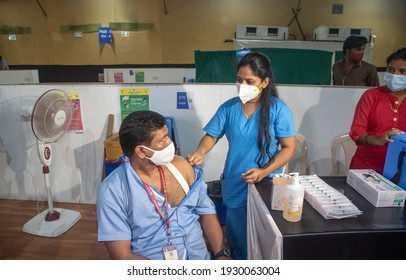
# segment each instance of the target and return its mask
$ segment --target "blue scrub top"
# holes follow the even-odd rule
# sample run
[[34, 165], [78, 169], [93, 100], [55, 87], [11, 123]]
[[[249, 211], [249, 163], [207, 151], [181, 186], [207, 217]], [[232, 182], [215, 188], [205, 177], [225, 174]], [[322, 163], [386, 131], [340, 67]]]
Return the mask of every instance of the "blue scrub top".
[[[234, 208], [246, 206], [247, 200], [247, 183], [241, 180], [241, 174], [251, 168], [258, 168], [257, 160], [260, 156], [260, 152], [257, 145], [258, 141], [259, 122], [261, 105], [255, 111], [251, 118], [247, 119], [243, 112], [242, 105], [239, 97], [235, 97], [222, 104], [209, 122], [203, 129], [206, 133], [216, 138], [222, 138], [225, 133], [229, 143], [229, 148], [223, 172], [222, 181], [222, 190], [223, 200], [227, 207]], [[278, 152], [279, 138], [295, 136], [296, 132], [294, 126], [292, 112], [284, 102], [273, 96], [270, 112], [270, 124], [269, 131], [271, 139], [270, 153], [275, 157]], [[265, 166], [267, 162], [267, 157], [262, 159], [261, 166]], [[281, 173], [280, 169], [269, 175], [272, 176], [277, 173]]]

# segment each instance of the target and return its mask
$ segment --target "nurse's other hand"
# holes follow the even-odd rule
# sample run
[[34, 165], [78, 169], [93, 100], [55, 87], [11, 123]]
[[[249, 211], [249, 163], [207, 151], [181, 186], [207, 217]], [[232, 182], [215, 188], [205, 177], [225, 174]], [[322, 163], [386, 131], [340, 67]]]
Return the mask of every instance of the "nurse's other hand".
[[264, 178], [266, 174], [264, 174], [262, 169], [254, 168], [252, 168], [241, 174], [241, 179], [246, 182], [249, 183], [253, 184], [256, 183], [260, 181]]

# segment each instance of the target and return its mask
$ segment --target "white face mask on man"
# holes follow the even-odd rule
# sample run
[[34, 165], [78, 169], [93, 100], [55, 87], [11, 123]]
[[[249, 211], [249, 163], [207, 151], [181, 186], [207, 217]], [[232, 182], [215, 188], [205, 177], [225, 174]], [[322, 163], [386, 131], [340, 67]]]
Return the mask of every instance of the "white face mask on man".
[[[238, 83], [237, 82], [237, 87], [239, 95], [239, 97], [241, 100], [243, 104], [244, 104], [258, 96], [262, 90], [262, 88], [257, 87], [255, 86]], [[261, 83], [260, 87], [261, 87], [262, 83]]]
[[156, 151], [147, 147], [143, 146], [142, 147], [150, 151], [154, 152], [154, 153], [150, 158], [146, 157], [148, 159], [152, 161], [155, 165], [159, 166], [163, 166], [168, 164], [173, 160], [175, 152], [175, 148], [173, 142], [167, 146], [167, 147], [159, 151]]

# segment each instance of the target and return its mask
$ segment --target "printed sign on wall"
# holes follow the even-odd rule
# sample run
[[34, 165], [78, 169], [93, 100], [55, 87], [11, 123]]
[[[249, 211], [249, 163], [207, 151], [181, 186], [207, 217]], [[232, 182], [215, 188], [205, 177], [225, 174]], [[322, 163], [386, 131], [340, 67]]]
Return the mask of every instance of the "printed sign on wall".
[[177, 109], [194, 109], [193, 94], [193, 92], [177, 92]]
[[70, 92], [72, 93], [68, 93], [68, 95], [71, 100], [73, 108], [73, 112], [72, 119], [70, 125], [68, 129], [70, 132], [77, 133], [83, 133], [84, 131], [82, 118], [81, 109], [80, 97], [80, 93], [76, 92]]
[[105, 43], [109, 44], [112, 43], [112, 29], [109, 27], [99, 27], [99, 43]]
[[124, 88], [120, 90], [120, 98], [121, 116], [121, 120], [124, 120], [125, 117], [132, 112], [136, 111], [145, 110], [149, 110], [149, 88]]
[[136, 82], [139, 83], [137, 82], [143, 83], [145, 80], [145, 74], [144, 70], [136, 70], [135, 73], [135, 82]]

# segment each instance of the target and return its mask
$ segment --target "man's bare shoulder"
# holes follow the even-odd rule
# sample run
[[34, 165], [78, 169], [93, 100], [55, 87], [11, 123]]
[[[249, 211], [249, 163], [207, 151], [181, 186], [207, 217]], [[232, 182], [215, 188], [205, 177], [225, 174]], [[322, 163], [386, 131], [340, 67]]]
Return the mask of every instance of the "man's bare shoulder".
[[193, 183], [195, 180], [195, 175], [194, 170], [190, 163], [187, 160], [180, 156], [175, 156], [171, 163], [179, 170], [186, 180], [187, 180], [188, 184], [193, 184]]

